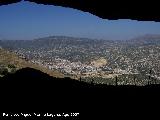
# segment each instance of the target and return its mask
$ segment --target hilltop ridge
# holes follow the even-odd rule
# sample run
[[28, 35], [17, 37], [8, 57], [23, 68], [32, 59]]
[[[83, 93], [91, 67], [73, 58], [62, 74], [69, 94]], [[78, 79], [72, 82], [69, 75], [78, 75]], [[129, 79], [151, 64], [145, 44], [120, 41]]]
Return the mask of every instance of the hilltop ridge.
[[141, 45], [153, 45], [160, 44], [160, 34], [147, 34], [133, 38], [129, 40], [126, 41], [132, 44]]

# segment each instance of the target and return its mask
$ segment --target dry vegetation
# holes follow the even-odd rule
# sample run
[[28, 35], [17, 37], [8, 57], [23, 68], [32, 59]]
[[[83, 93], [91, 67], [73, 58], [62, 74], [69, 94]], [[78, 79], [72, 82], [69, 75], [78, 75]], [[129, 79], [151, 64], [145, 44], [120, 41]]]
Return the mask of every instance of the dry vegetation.
[[55, 70], [53, 71], [54, 70], [50, 70], [42, 66], [37, 65], [29, 62], [25, 60], [20, 58], [16, 55], [13, 53], [3, 49], [0, 49], [0, 64], [5, 65], [3, 66], [8, 66], [10, 64], [16, 65], [14, 66], [18, 69], [16, 70], [23, 68], [28, 67], [40, 70], [45, 73], [49, 74], [50, 76], [63, 78], [64, 76], [63, 74]]
[[91, 62], [92, 65], [96, 67], [101, 67], [107, 64], [107, 60], [102, 57], [103, 58], [100, 58], [96, 60]]

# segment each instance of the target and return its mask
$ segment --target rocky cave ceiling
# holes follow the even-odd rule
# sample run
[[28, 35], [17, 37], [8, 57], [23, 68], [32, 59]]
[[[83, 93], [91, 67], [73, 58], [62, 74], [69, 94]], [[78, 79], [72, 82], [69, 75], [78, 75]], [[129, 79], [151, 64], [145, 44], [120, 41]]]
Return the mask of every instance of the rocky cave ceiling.
[[[122, 1], [122, 0], [118, 2], [113, 0], [90, 0], [23, 0], [25, 1], [36, 2], [34, 3], [49, 5], [54, 5], [59, 6], [68, 7], [84, 11], [84, 12], [88, 12], [97, 16], [104, 19], [114, 20], [121, 19], [129, 19], [143, 21], [155, 21], [160, 22], [160, 18], [159, 9], [160, 9], [158, 1], [156, 2], [145, 1], [143, 2], [133, 1], [133, 2], [129, 0]], [[5, 5], [18, 2], [22, 1], [20, 0], [0, 0], [0, 5]]]

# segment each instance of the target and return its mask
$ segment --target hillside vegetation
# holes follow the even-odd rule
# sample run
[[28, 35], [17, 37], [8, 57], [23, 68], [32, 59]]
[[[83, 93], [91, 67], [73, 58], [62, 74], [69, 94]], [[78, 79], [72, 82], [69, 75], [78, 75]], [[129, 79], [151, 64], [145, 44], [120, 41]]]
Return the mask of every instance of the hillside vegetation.
[[3, 48], [13, 52], [21, 58], [27, 59], [28, 62], [49, 68], [49, 70], [55, 70], [59, 71], [65, 75], [65, 76], [75, 78], [73, 79], [78, 79], [82, 78], [82, 80], [87, 81], [95, 81], [96, 83], [109, 84], [115, 83], [116, 77], [117, 75], [118, 84], [125, 85], [147, 85], [150, 80], [156, 84], [160, 84], [160, 35], [155, 35], [146, 35], [137, 37], [130, 40], [103, 40], [99, 39], [77, 38], [65, 36], [52, 36], [30, 40], [0, 40], [0, 46]]
[[[14, 72], [22, 68], [24, 68], [28, 67], [36, 69], [41, 71], [50, 75], [50, 76], [63, 78], [64, 76], [63, 74], [55, 70], [53, 71], [54, 70], [50, 70], [44, 67], [34, 64], [29, 62], [24, 59], [20, 58], [15, 54], [6, 50], [2, 49], [0, 49], [0, 67], [1, 71], [5, 72], [3, 70], [10, 72]], [[3, 76], [2, 74], [1, 76]], [[4, 74], [5, 76], [5, 73]]]

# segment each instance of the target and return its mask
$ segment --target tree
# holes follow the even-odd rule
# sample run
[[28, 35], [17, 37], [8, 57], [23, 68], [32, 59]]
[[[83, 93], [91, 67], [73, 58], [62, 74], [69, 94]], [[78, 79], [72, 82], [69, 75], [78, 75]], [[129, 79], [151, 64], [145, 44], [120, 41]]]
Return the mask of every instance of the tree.
[[136, 76], [134, 76], [134, 83], [136, 86]]
[[12, 68], [10, 72], [13, 73], [17, 72], [16, 71], [16, 68]]
[[7, 75], [9, 73], [7, 68], [0, 68], [0, 75]]
[[151, 79], [150, 81], [151, 78], [152, 70], [149, 70], [149, 74], [148, 83], [149, 86], [151, 83]]
[[8, 64], [8, 68], [12, 68], [10, 69], [15, 68], [16, 68], [15, 65], [11, 64]]
[[118, 84], [118, 79], [116, 75], [115, 85], [117, 86]]
[[80, 76], [80, 81], [82, 81], [81, 78]]

